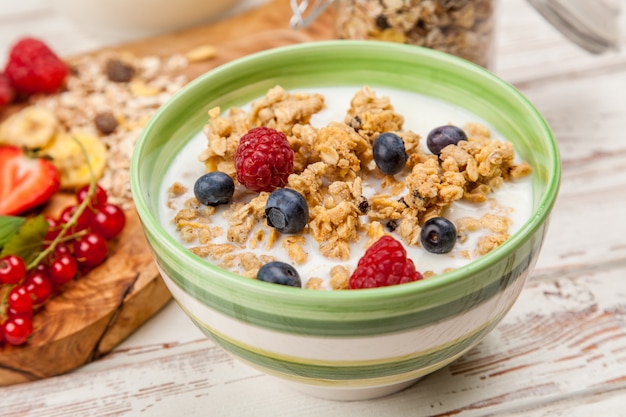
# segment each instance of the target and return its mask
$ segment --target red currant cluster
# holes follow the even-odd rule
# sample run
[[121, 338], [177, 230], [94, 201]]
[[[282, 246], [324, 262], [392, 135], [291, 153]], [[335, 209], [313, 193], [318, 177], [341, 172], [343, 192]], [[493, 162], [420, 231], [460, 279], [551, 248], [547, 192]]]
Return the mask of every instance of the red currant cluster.
[[44, 238], [42, 251], [38, 253], [33, 262], [27, 265], [21, 257], [11, 254], [0, 258], [0, 294], [5, 294], [0, 303], [0, 343], [5, 342], [12, 345], [23, 345], [32, 333], [32, 321], [34, 312], [46, 302], [53, 294], [61, 291], [63, 285], [101, 264], [108, 254], [107, 240], [115, 238], [125, 226], [126, 218], [122, 209], [118, 206], [107, 202], [107, 192], [96, 184], [94, 188], [88, 185], [80, 189], [76, 194], [77, 204], [66, 207], [57, 218], [47, 217], [48, 230]]

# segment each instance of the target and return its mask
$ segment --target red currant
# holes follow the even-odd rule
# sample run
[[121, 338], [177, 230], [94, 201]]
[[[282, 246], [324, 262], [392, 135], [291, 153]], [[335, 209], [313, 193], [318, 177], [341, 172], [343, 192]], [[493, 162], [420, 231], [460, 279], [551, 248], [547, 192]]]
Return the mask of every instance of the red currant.
[[8, 295], [8, 305], [14, 312], [18, 313], [22, 313], [32, 311], [32, 299], [30, 294], [24, 285], [18, 285], [11, 289]]
[[70, 254], [61, 254], [55, 256], [50, 263], [48, 270], [48, 276], [53, 283], [60, 286], [69, 282], [75, 277], [78, 271], [76, 260]]
[[[99, 208], [103, 206], [107, 203], [107, 192], [103, 188], [96, 184], [95, 191], [91, 197], [91, 201], [89, 205], [92, 209]], [[76, 196], [78, 204], [82, 203], [89, 195], [90, 185], [86, 185], [77, 190]]]
[[12, 308], [13, 307], [8, 307], [6, 311], [7, 315], [7, 317], [20, 317], [32, 320], [33, 314], [34, 316], [34, 312], [32, 309], [25, 311], [18, 311]]
[[32, 320], [22, 317], [10, 317], [3, 323], [4, 337], [6, 342], [12, 345], [20, 345], [25, 344], [32, 332]]
[[110, 204], [105, 204], [96, 210], [93, 214], [91, 220], [91, 227], [94, 232], [101, 235], [105, 240], [111, 240], [121, 233], [126, 223], [126, 218], [123, 210], [116, 205]]
[[[85, 210], [77, 217], [75, 225], [71, 228], [74, 232], [87, 229], [90, 225], [91, 219], [91, 214], [89, 210]], [[72, 205], [65, 208], [62, 212], [59, 219], [62, 224], [66, 224], [69, 223], [76, 210], [79, 207]]]
[[47, 243], [52, 242], [59, 234], [61, 230], [61, 226], [59, 222], [55, 219], [51, 217], [46, 217], [46, 221], [47, 221], [49, 225], [48, 230], [43, 240]]
[[50, 279], [44, 272], [36, 271], [27, 275], [23, 284], [32, 297], [32, 304], [37, 305], [44, 303], [50, 296], [52, 292], [52, 284]]
[[59, 255], [66, 254], [71, 255], [71, 251], [68, 245], [62, 243], [60, 244], [59, 244], [55, 247], [54, 252], [55, 255]]
[[89, 233], [78, 238], [75, 243], [74, 252], [77, 262], [84, 267], [91, 268], [101, 264], [105, 259], [108, 253], [108, 250], [105, 239], [100, 235], [96, 233]]
[[6, 255], [0, 259], [0, 284], [16, 284], [20, 282], [24, 277], [26, 272], [26, 266], [23, 260], [19, 257], [15, 255]]

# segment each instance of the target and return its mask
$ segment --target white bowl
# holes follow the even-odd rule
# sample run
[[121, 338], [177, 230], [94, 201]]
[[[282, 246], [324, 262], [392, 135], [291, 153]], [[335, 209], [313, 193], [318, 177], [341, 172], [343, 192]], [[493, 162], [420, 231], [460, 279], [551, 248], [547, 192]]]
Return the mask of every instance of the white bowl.
[[51, 0], [53, 7], [71, 20], [82, 30], [97, 37], [111, 41], [123, 41], [151, 36], [195, 26], [215, 20], [245, 0], [95, 0], [79, 1], [75, 0]]
[[[158, 111], [146, 127], [135, 148], [131, 166], [133, 198], [147, 238], [165, 282], [182, 309], [206, 335], [236, 357], [302, 391], [320, 397], [344, 400], [372, 398], [395, 392], [455, 360], [474, 346], [500, 322], [517, 298], [538, 257], [552, 207], [559, 189], [560, 161], [555, 140], [543, 118], [519, 92], [480, 67], [433, 50], [385, 42], [363, 41], [311, 42], [274, 49], [246, 57], [214, 69], [188, 85]], [[533, 165], [532, 215], [520, 229], [498, 248], [465, 266], [429, 279], [389, 287], [350, 291], [318, 291], [275, 285], [239, 276], [193, 254], [168, 233], [158, 216], [162, 202], [159, 196], [164, 174], [180, 148], [199, 132], [207, 120], [208, 110], [218, 105], [225, 109], [250, 102], [277, 84], [289, 89], [331, 86], [359, 86], [386, 87], [424, 94], [471, 111], [513, 141], [522, 158]]]

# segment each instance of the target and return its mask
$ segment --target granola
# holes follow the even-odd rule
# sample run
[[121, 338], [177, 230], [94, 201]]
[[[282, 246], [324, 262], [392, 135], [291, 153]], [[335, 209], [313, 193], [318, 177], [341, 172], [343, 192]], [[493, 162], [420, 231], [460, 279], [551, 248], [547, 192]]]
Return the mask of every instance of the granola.
[[32, 105], [48, 109], [53, 113], [59, 126], [70, 136], [87, 135], [98, 139], [106, 149], [101, 157], [105, 160], [99, 184], [106, 189], [112, 202], [126, 209], [132, 207], [129, 169], [134, 145], [146, 123], [159, 107], [189, 81], [183, 71], [188, 67], [188, 59], [182, 55], [174, 55], [163, 58], [155, 56], [138, 57], [128, 53], [108, 50], [92, 55], [87, 55], [69, 60], [72, 72], [67, 80], [65, 90], [58, 94], [32, 97]]
[[488, 67], [494, 27], [494, 0], [336, 0], [336, 34], [338, 38], [380, 40], [411, 44], [435, 49], [450, 53], [484, 66]]
[[[469, 259], [483, 255], [503, 243], [510, 236], [511, 210], [502, 206], [491, 195], [506, 182], [529, 175], [532, 170], [528, 163], [517, 161], [512, 143], [491, 137], [491, 130], [479, 123], [470, 123], [463, 127], [469, 139], [444, 148], [438, 157], [420, 146], [420, 135], [404, 128], [404, 117], [396, 111], [388, 97], [379, 97], [367, 85], [355, 93], [342, 121], [332, 121], [318, 128], [311, 123], [311, 118], [326, 107], [325, 97], [314, 93], [291, 93], [276, 85], [266, 96], [251, 104], [249, 112], [235, 107], [224, 113], [219, 107], [209, 110], [209, 123], [202, 129], [208, 142], [198, 157], [206, 171], [222, 170], [236, 179], [232, 159], [240, 137], [253, 127], [267, 124], [285, 133], [299, 161], [286, 186], [302, 193], [309, 207], [309, 221], [301, 234], [283, 236], [266, 224], [264, 208], [269, 192], [252, 193], [239, 185], [230, 205], [217, 208], [201, 206], [182, 183], [174, 182], [167, 191], [168, 206], [176, 212], [173, 221], [180, 238], [189, 244], [200, 243], [192, 247], [193, 253], [211, 258], [219, 265], [252, 278], [265, 260], [277, 258], [273, 254], [280, 253], [295, 266], [311, 262], [312, 250], [330, 264], [322, 279], [319, 275], [309, 276], [303, 287], [311, 289], [346, 289], [350, 274], [346, 263], [354, 258], [353, 248], [368, 246], [386, 233], [395, 233], [407, 247], [420, 247], [420, 226], [432, 216], [444, 216], [454, 204], [486, 204], [487, 209], [478, 216], [458, 218], [458, 240], [465, 243], [470, 235], [481, 232], [474, 248], [461, 250], [457, 256]], [[380, 173], [373, 160], [372, 143], [378, 135], [391, 130], [404, 139], [409, 159], [404, 173], [391, 176]], [[222, 229], [216, 224], [219, 213], [226, 221]], [[435, 272], [426, 270], [426, 275], [433, 276]]]

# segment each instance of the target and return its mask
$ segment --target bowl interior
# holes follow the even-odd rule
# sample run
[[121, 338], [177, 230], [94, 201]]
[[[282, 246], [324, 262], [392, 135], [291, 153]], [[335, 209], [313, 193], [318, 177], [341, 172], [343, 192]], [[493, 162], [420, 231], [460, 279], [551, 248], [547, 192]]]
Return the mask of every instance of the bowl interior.
[[[412, 46], [370, 41], [326, 41], [279, 48], [255, 54], [224, 65], [194, 80], [160, 109], [146, 127], [136, 146], [131, 167], [131, 184], [136, 207], [148, 236], [159, 240], [163, 246], [180, 258], [181, 268], [188, 260], [212, 271], [213, 279], [224, 279], [224, 285], [236, 285], [238, 290], [253, 289], [260, 296], [267, 293], [277, 297], [288, 293], [293, 302], [323, 298], [326, 302], [338, 297], [355, 300], [378, 297], [382, 300], [418, 292], [436, 294], [443, 286], [459, 282], [474, 269], [485, 267], [504, 258], [542, 226], [552, 207], [557, 194], [560, 178], [560, 164], [557, 147], [547, 124], [531, 103], [513, 87], [480, 67], [452, 56], [428, 49]], [[176, 154], [207, 122], [209, 109], [218, 106], [224, 110], [234, 106], [241, 106], [263, 95], [276, 84], [288, 89], [336, 86], [362, 86], [394, 88], [426, 95], [466, 109], [489, 123], [514, 144], [518, 153], [533, 166], [533, 214], [518, 232], [497, 249], [475, 261], [467, 268], [460, 268], [431, 280], [425, 280], [411, 284], [368, 291], [336, 292], [301, 291], [274, 285], [266, 285], [225, 272], [194, 256], [175, 241], [158, 223], [159, 191], [165, 170]]]

